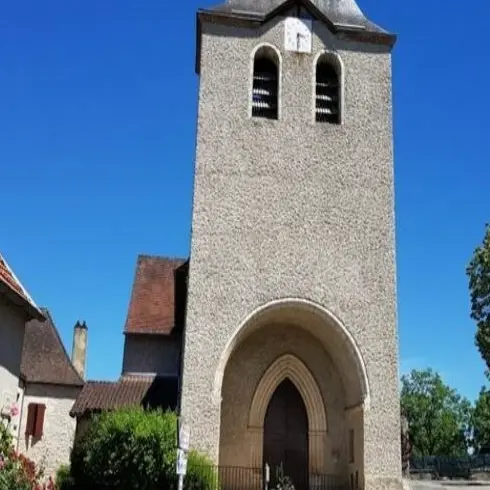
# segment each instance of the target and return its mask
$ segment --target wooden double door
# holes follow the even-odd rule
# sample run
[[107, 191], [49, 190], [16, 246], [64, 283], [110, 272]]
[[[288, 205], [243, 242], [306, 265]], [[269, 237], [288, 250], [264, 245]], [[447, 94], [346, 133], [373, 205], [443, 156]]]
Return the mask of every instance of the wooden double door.
[[275, 487], [277, 483], [277, 470], [282, 467], [283, 475], [290, 478], [296, 490], [308, 490], [308, 418], [306, 408], [300, 393], [295, 386], [289, 379], [285, 379], [277, 388], [269, 403], [264, 423], [264, 430], [263, 463], [270, 466], [270, 483], [269, 488]]

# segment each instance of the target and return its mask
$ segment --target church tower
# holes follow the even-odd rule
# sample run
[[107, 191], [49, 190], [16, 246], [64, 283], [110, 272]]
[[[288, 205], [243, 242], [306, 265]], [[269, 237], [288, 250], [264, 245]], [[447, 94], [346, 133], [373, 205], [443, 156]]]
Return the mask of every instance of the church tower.
[[263, 468], [269, 464], [272, 482], [279, 464], [298, 490], [328, 488], [331, 482], [352, 488], [381, 489], [401, 488], [400, 427], [398, 381], [398, 341], [396, 308], [391, 53], [396, 37], [369, 21], [354, 0], [232, 0], [197, 12], [197, 72], [199, 76], [199, 102], [187, 312], [182, 365], [181, 412], [189, 426], [192, 446], [209, 454], [220, 465], [222, 478], [232, 478], [226, 468], [244, 468], [239, 480], [259, 489]]

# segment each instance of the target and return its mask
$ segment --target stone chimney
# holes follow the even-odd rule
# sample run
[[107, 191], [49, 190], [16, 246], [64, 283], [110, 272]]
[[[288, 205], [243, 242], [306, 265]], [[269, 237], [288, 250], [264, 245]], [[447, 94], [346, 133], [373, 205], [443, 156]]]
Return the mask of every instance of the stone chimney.
[[82, 379], [85, 379], [86, 358], [87, 348], [87, 342], [88, 330], [87, 326], [85, 322], [81, 323], [78, 320], [74, 328], [73, 342], [72, 355], [72, 362], [76, 370]]

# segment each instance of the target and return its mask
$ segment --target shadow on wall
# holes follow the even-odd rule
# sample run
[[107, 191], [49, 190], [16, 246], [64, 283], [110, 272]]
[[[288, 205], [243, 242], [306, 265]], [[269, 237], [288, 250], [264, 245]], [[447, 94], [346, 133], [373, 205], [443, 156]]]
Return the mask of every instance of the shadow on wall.
[[142, 406], [148, 409], [159, 409], [176, 411], [178, 398], [178, 377], [156, 377], [153, 381], [145, 395], [142, 401]]
[[0, 341], [0, 397], [2, 392], [8, 385], [8, 380], [4, 380], [4, 376], [9, 376], [16, 379], [15, 383], [18, 384], [18, 379], [20, 375], [20, 369], [22, 348], [24, 336], [25, 318], [17, 313], [15, 309], [9, 308], [0, 298], [0, 339], [6, 339], [7, 341]]

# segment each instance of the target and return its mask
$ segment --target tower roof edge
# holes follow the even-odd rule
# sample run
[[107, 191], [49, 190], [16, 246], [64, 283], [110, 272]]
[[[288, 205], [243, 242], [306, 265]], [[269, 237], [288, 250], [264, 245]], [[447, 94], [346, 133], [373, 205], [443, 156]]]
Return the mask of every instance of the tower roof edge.
[[[330, 21], [334, 27], [340, 30], [360, 30], [394, 36], [367, 18], [359, 6], [356, 0], [302, 0], [305, 5], [312, 7]], [[213, 12], [224, 15], [236, 17], [246, 17], [258, 20], [265, 19], [280, 9], [296, 2], [289, 0], [227, 0], [215, 6], [204, 10], [209, 13]]]

